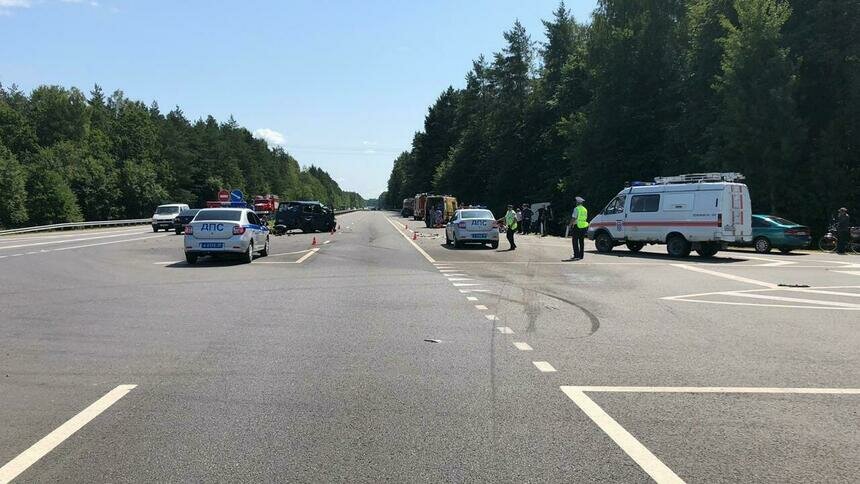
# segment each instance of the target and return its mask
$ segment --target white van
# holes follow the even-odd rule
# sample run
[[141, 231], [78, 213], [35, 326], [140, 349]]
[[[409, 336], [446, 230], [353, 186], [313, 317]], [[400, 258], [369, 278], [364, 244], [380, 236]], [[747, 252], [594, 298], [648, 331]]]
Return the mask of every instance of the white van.
[[189, 206], [186, 204], [165, 204], [157, 207], [152, 217], [151, 222], [153, 232], [157, 232], [159, 229], [163, 229], [167, 231], [174, 229], [174, 220], [182, 210], [188, 210]]
[[668, 253], [675, 257], [685, 257], [693, 250], [703, 257], [711, 257], [727, 244], [752, 242], [750, 197], [746, 184], [736, 182], [743, 179], [742, 175], [735, 173], [705, 173], [656, 178], [654, 183], [636, 184], [622, 190], [590, 223], [588, 230], [589, 239], [594, 240], [597, 250], [604, 253], [610, 252], [617, 245], [625, 244], [630, 251], [637, 252], [646, 244], [666, 244]]

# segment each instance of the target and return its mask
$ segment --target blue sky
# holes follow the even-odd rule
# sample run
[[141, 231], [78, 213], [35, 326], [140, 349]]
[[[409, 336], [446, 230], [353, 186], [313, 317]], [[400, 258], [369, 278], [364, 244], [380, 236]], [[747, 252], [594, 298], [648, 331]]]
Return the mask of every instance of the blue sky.
[[[5, 85], [16, 83], [26, 92], [43, 83], [77, 87], [87, 92], [97, 82], [108, 92], [121, 88], [129, 98], [157, 102], [165, 113], [177, 104], [192, 120], [211, 113], [221, 122], [232, 114], [241, 125], [274, 143], [280, 143], [303, 165], [316, 164], [329, 172], [345, 188], [373, 198], [385, 189], [392, 162], [398, 153], [409, 148], [414, 131], [422, 129], [427, 108], [448, 85], [460, 86], [473, 58], [502, 49], [502, 33], [518, 18], [536, 41], [543, 41], [542, 18], [549, 18], [558, 4], [556, 0], [484, 0], [421, 2], [385, 1], [236, 1], [0, 0], [0, 81]], [[587, 22], [597, 0], [567, 1], [578, 20]]]

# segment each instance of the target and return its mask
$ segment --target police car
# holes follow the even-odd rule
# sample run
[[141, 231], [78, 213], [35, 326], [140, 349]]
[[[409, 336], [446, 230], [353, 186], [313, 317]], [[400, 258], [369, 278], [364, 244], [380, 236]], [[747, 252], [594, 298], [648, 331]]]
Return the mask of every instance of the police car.
[[190, 264], [195, 264], [199, 257], [230, 254], [239, 255], [246, 264], [252, 262], [255, 252], [259, 252], [260, 257], [268, 256], [269, 249], [269, 230], [252, 210], [243, 208], [211, 208], [200, 210], [191, 222], [184, 227], [184, 246], [186, 261]]
[[499, 232], [498, 225], [491, 211], [486, 209], [462, 209], [456, 211], [450, 222], [446, 226], [446, 244], [460, 248], [467, 243], [489, 244], [493, 249], [498, 248], [499, 242]]

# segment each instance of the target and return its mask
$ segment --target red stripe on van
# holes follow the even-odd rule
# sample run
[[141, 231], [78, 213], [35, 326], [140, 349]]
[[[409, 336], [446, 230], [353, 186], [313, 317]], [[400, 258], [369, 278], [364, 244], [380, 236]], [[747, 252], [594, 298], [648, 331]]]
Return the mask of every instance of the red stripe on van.
[[[655, 221], [651, 222], [647, 221], [632, 222], [624, 221], [623, 226], [645, 226], [650, 227], [673, 226], [698, 227], [720, 227], [721, 225], [720, 221]], [[598, 227], [607, 227], [616, 225], [616, 222], [600, 222], [589, 224]]]

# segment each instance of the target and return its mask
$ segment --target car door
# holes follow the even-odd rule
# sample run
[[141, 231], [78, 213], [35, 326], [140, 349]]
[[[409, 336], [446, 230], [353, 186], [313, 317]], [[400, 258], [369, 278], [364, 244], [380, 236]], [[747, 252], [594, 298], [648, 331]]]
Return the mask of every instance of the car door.
[[248, 222], [250, 226], [248, 230], [252, 231], [253, 241], [256, 247], [261, 247], [265, 243], [265, 239], [261, 236], [262, 232], [261, 227], [260, 228], [261, 222], [258, 216], [253, 212], [249, 211], [247, 214]]
[[626, 194], [622, 194], [617, 196], [609, 203], [601, 214], [603, 219], [602, 222], [615, 240], [625, 240], [625, 229], [624, 222], [625, 212]]

